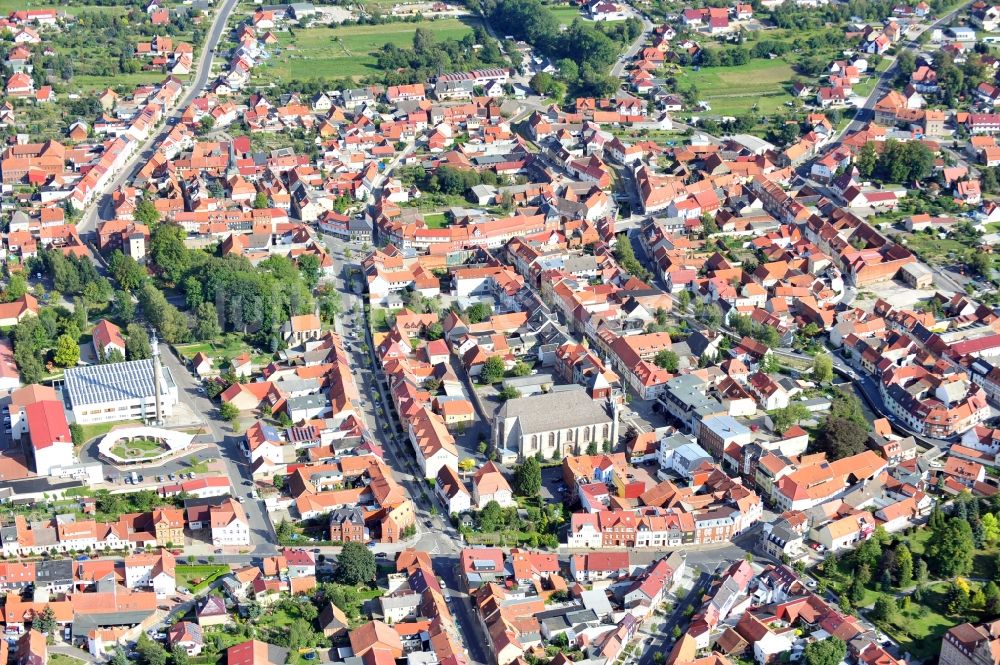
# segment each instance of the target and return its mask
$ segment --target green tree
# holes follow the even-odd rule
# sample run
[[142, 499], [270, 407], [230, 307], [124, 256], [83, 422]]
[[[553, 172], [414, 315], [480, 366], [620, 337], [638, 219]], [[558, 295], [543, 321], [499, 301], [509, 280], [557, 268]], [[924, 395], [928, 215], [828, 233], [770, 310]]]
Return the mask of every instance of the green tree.
[[135, 221], [146, 225], [151, 228], [159, 222], [161, 217], [159, 212], [151, 200], [143, 199], [138, 204], [133, 214]]
[[895, 600], [891, 597], [887, 595], [880, 595], [876, 601], [870, 616], [874, 621], [882, 622], [891, 620], [898, 611]]
[[230, 402], [223, 402], [219, 408], [219, 414], [222, 419], [229, 421], [235, 420], [239, 415], [239, 409]]
[[928, 541], [927, 556], [930, 567], [941, 577], [954, 577], [968, 574], [972, 570], [974, 547], [972, 531], [968, 521], [957, 518], [950, 518], [945, 523], [943, 528], [935, 529], [932, 538]]
[[984, 596], [984, 609], [989, 616], [995, 616], [1000, 613], [1000, 588], [995, 582], [991, 581], [985, 585], [983, 590]]
[[260, 618], [263, 613], [263, 609], [259, 602], [255, 601], [249, 601], [245, 607], [248, 619], [254, 621]]
[[783, 432], [802, 421], [811, 417], [811, 413], [805, 405], [801, 401], [790, 402], [787, 407], [776, 409], [769, 414], [776, 432]]
[[133, 322], [135, 319], [136, 306], [130, 294], [122, 290], [115, 290], [113, 297], [112, 310], [115, 317], [120, 321], [122, 325], [127, 325]]
[[[295, 530], [292, 524], [283, 518], [275, 528], [275, 532], [278, 539], [282, 542], [291, 538], [295, 534]], [[283, 475], [281, 480], [284, 480]]]
[[520, 464], [515, 468], [514, 486], [513, 488], [518, 495], [526, 497], [536, 497], [540, 493], [541, 485], [541, 468], [538, 460], [534, 457], [528, 457]]
[[131, 292], [137, 290], [146, 279], [146, 270], [131, 257], [125, 255], [119, 250], [115, 250], [111, 255], [109, 262], [109, 267], [112, 275], [119, 284], [123, 290]]
[[477, 516], [479, 527], [486, 532], [493, 532], [499, 530], [504, 524], [504, 516], [503, 509], [496, 500], [490, 500], [484, 507]]
[[56, 627], [55, 614], [50, 605], [46, 604], [42, 611], [32, 622], [32, 627], [41, 633], [48, 635], [53, 634]]
[[56, 365], [66, 368], [75, 366], [79, 362], [80, 354], [80, 349], [77, 339], [72, 336], [67, 334], [63, 334], [58, 338], [53, 359]]
[[264, 192], [257, 192], [254, 199], [253, 206], [256, 209], [265, 209], [269, 207], [269, 200], [267, 194]]
[[503, 359], [499, 356], [491, 356], [484, 363], [479, 376], [480, 382], [485, 385], [493, 384], [498, 382], [503, 379], [505, 372], [505, 365]]
[[964, 580], [960, 578], [953, 581], [949, 586], [947, 596], [947, 611], [951, 614], [961, 616], [967, 612], [971, 603], [971, 597], [968, 583]]
[[511, 371], [511, 375], [518, 377], [523, 377], [527, 376], [531, 374], [531, 366], [519, 359], [514, 365]]
[[492, 314], [492, 309], [488, 304], [481, 302], [477, 302], [469, 307], [465, 312], [466, 317], [471, 324], [479, 323], [488, 320]]
[[873, 175], [877, 166], [878, 160], [878, 155], [872, 142], [868, 142], [863, 147], [856, 161], [856, 164], [861, 175], [867, 178]]
[[184, 244], [185, 232], [178, 224], [159, 224], [152, 233], [150, 255], [152, 260], [160, 269], [165, 279], [176, 284], [190, 264], [189, 251]]
[[140, 660], [143, 665], [166, 665], [167, 661], [167, 653], [164, 647], [157, 642], [151, 639], [143, 632], [139, 638], [136, 647]]
[[818, 640], [810, 643], [806, 646], [803, 653], [804, 659], [807, 665], [838, 665], [846, 658], [847, 648], [846, 643], [842, 640], [836, 637], [829, 637], [822, 640]]
[[363, 544], [355, 542], [349, 542], [344, 544], [340, 553], [337, 557], [337, 569], [336, 573], [338, 581], [355, 586], [368, 583], [374, 580], [376, 571], [375, 554]]
[[824, 383], [831, 381], [833, 377], [833, 362], [831, 356], [826, 353], [820, 353], [814, 357], [812, 368], [812, 376], [817, 382]]
[[151, 357], [151, 346], [148, 334], [143, 326], [135, 323], [129, 323], [126, 328], [126, 355], [129, 360], [136, 360], [145, 359]]
[[691, 293], [687, 290], [682, 290], [677, 294], [678, 304], [679, 308], [683, 311], [687, 311], [690, 305], [691, 301]]
[[895, 550], [896, 554], [895, 562], [897, 586], [902, 589], [908, 588], [913, 583], [913, 563], [912, 554], [909, 548], [905, 543], [901, 543]]
[[7, 287], [4, 293], [4, 300], [8, 302], [19, 299], [27, 293], [28, 287], [27, 281], [24, 275], [20, 272], [15, 272], [9, 276]]
[[993, 513], [985, 513], [981, 518], [983, 533], [983, 540], [987, 545], [991, 545], [997, 542], [1000, 537], [1000, 522]]
[[522, 396], [521, 392], [516, 388], [512, 386], [505, 386], [497, 394], [498, 399], [502, 402], [505, 402], [509, 400], [518, 398]]
[[832, 459], [839, 459], [864, 452], [868, 436], [866, 429], [853, 421], [835, 417], [831, 414], [826, 418], [814, 443], [816, 451], [826, 453]]
[[303, 277], [305, 284], [311, 289], [315, 288], [319, 281], [321, 264], [319, 256], [312, 253], [301, 255], [298, 261], [298, 267]]
[[179, 644], [175, 644], [171, 650], [171, 659], [173, 665], [189, 665], [189, 657], [186, 649]]
[[679, 357], [677, 353], [671, 350], [664, 349], [658, 352], [654, 357], [654, 365], [672, 373], [676, 373], [679, 366]]
[[115, 645], [110, 661], [110, 665], [132, 665], [125, 652], [121, 646]]
[[195, 337], [200, 340], [213, 340], [221, 336], [222, 330], [216, 308], [212, 303], [206, 301], [198, 305], [196, 312], [196, 321], [194, 331]]

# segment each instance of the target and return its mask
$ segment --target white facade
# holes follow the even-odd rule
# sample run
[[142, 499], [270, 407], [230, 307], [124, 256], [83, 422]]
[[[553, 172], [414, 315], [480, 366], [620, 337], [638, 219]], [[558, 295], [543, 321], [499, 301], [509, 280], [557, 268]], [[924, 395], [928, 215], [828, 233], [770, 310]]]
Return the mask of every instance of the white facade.
[[[153, 359], [125, 362], [66, 369], [64, 390], [68, 396], [71, 407], [68, 412], [71, 421], [80, 424], [89, 424], [129, 420], [156, 421], [156, 399], [153, 388]], [[178, 402], [177, 386], [168, 368], [162, 366], [161, 383], [161, 400], [163, 417], [169, 417]]]
[[72, 442], [54, 442], [49, 445], [40, 449], [34, 449], [35, 470], [37, 475], [42, 476], [46, 476], [51, 475], [52, 469], [73, 464], [74, 464], [76, 459], [73, 452], [73, 446]]
[[213, 526], [211, 530], [212, 538], [212, 542], [214, 546], [245, 546], [250, 545], [250, 529], [247, 523], [235, 517], [228, 525], [222, 526]]
[[509, 507], [515, 505], [511, 490], [500, 489], [494, 493], [484, 494], [480, 494], [476, 485], [474, 483], [473, 490], [473, 499], [477, 508], [481, 510], [491, 501], [496, 501], [502, 507]]
[[165, 598], [173, 595], [176, 590], [176, 582], [173, 576], [161, 570], [154, 575], [153, 570], [156, 562], [143, 562], [139, 564], [126, 565], [125, 571], [126, 575], [125, 584], [128, 589], [152, 589], [158, 598]]

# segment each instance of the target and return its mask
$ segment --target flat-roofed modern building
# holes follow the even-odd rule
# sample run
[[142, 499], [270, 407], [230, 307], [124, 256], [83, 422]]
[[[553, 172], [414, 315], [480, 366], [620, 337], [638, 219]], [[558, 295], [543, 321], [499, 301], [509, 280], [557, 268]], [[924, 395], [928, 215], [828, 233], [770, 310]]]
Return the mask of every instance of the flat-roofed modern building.
[[161, 366], [159, 370], [160, 396], [162, 413], [157, 419], [157, 396], [154, 366], [159, 365], [158, 357], [148, 359], [72, 368], [65, 370], [64, 390], [72, 420], [77, 423], [84, 424], [128, 420], [141, 420], [147, 422], [154, 422], [172, 414], [174, 406], [178, 403], [178, 391], [176, 383], [169, 369]]

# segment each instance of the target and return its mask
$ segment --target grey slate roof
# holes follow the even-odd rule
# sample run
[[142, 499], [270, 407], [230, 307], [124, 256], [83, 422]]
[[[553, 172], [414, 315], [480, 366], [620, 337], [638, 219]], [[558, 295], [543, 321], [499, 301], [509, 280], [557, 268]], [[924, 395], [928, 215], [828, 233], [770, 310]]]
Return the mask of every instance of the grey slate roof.
[[519, 418], [521, 433], [540, 432], [596, 424], [610, 423], [611, 419], [600, 404], [591, 399], [582, 388], [574, 386], [574, 390], [555, 391], [545, 394], [509, 400], [503, 405], [498, 413], [497, 418]]

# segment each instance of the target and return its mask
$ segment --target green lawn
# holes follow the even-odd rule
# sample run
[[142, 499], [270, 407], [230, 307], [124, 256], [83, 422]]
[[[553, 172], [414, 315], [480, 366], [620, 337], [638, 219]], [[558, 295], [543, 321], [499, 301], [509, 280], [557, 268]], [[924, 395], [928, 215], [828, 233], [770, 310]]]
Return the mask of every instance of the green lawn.
[[[943, 635], [950, 628], [966, 620], [964, 618], [948, 615], [946, 609], [949, 583], [941, 582], [927, 587], [923, 595], [921, 604], [911, 603], [909, 607], [901, 611], [888, 622], [879, 622], [877, 626], [899, 643], [901, 651], [910, 653], [914, 658], [927, 662], [933, 662], [938, 656]], [[971, 586], [975, 589], [976, 585], [972, 582]]]
[[49, 655], [48, 661], [49, 665], [83, 665], [86, 661], [67, 655], [55, 653]]
[[768, 60], [755, 60], [742, 66], [703, 68], [697, 71], [685, 69], [679, 77], [679, 87], [684, 88], [691, 84], [695, 85], [698, 91], [698, 98], [711, 104], [711, 113], [721, 115], [738, 115], [747, 111], [756, 103], [758, 111], [764, 114], [774, 112], [793, 99], [785, 88], [794, 75], [791, 65], [780, 59]]
[[86, 442], [106, 434], [112, 429], [116, 427], [128, 425], [141, 425], [142, 423], [138, 421], [113, 421], [115, 422], [100, 423], [80, 426], [83, 433], [83, 441]]
[[224, 335], [222, 339], [215, 341], [175, 345], [176, 351], [184, 358], [189, 360], [201, 351], [213, 359], [215, 368], [219, 368], [224, 360], [229, 360], [245, 352], [251, 354], [254, 362], [259, 363], [268, 361], [270, 356], [260, 353], [244, 341], [242, 335], [231, 333]]
[[373, 332], [388, 332], [389, 328], [388, 321], [388, 310], [377, 308], [371, 311], [370, 318]]
[[161, 82], [166, 78], [166, 74], [159, 72], [138, 72], [130, 74], [117, 73], [112, 76], [74, 75], [72, 79], [72, 84], [78, 86], [83, 91], [101, 90], [109, 86], [115, 87], [122, 86], [131, 89], [142, 84], [151, 84]]
[[191, 593], [196, 593], [208, 587], [212, 582], [230, 571], [229, 565], [187, 565], [178, 563], [175, 570], [177, 586], [186, 587]]
[[398, 23], [379, 25], [360, 25], [333, 28], [319, 27], [295, 31], [294, 37], [281, 35], [279, 52], [258, 69], [256, 76], [263, 83], [277, 78], [285, 80], [322, 78], [361, 77], [377, 72], [376, 53], [386, 42], [402, 47], [410, 47], [417, 27], [423, 27], [432, 31], [437, 39], [459, 39], [469, 34], [476, 23], [474, 19], [442, 19], [417, 23]]
[[557, 6], [550, 6], [549, 10], [558, 20], [561, 25], [569, 26], [574, 19], [583, 17], [580, 11], [577, 7], [566, 5], [561, 5]]
[[207, 473], [209, 469], [207, 460], [203, 461], [199, 461], [194, 463], [188, 463], [186, 468], [186, 472], [194, 473], [199, 474]]
[[118, 5], [108, 6], [83, 4], [73, 5], [66, 5], [55, 2], [47, 1], [40, 2], [32, 0], [0, 0], [0, 13], [6, 15], [13, 11], [32, 9], [46, 9], [53, 8], [61, 10], [73, 15], [88, 11], [125, 14], [128, 9], [128, 5]]
[[154, 457], [166, 451], [166, 449], [154, 441], [142, 439], [125, 443], [121, 443], [115, 446], [111, 450], [112, 454], [122, 459], [141, 459]]
[[951, 262], [964, 256], [971, 248], [958, 241], [948, 238], [942, 239], [936, 234], [917, 233], [901, 235], [905, 238], [907, 247], [927, 263], [934, 265]]
[[423, 219], [429, 228], [444, 228], [447, 224], [446, 215], [443, 213], [431, 213], [424, 215]]

